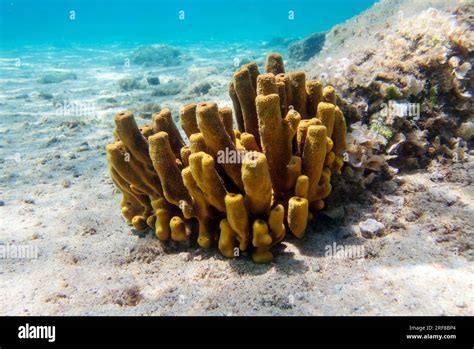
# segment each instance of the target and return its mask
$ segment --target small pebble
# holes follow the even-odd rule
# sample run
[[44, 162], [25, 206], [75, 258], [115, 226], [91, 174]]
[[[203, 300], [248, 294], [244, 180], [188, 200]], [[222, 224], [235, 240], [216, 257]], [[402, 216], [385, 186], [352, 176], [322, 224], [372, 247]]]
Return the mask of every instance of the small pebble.
[[385, 228], [384, 224], [381, 223], [376, 220], [372, 219], [366, 219], [368, 220], [359, 223], [359, 227], [362, 235], [365, 238], [372, 239], [378, 236], [382, 233]]

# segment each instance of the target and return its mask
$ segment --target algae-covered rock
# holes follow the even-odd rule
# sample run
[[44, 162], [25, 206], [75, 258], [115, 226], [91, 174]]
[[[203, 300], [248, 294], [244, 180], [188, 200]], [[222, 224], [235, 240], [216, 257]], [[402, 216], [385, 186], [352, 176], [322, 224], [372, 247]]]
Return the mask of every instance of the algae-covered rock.
[[147, 103], [137, 108], [137, 113], [143, 118], [150, 119], [152, 115], [153, 114], [158, 112], [161, 111], [161, 105], [157, 103]]
[[41, 91], [38, 93], [38, 97], [43, 99], [50, 100], [54, 98], [53, 94], [50, 93], [45, 91]]
[[129, 91], [137, 89], [141, 89], [145, 88], [144, 84], [141, 81], [141, 79], [134, 77], [127, 77], [120, 79], [118, 82], [120, 89], [124, 91]]
[[68, 80], [75, 80], [77, 79], [77, 75], [75, 73], [66, 71], [49, 71], [51, 72], [47, 72], [37, 79], [38, 83], [42, 84], [46, 84], [59, 83]]
[[149, 85], [154, 85], [152, 86], [158, 85], [160, 84], [160, 80], [158, 76], [147, 76], [147, 78], [146, 79]]
[[290, 44], [288, 49], [289, 57], [292, 59], [300, 61], [307, 61], [320, 52], [324, 45], [326, 36], [326, 32], [318, 32], [312, 34], [308, 37], [296, 42]]
[[458, 131], [458, 135], [463, 139], [466, 141], [470, 140], [470, 139], [474, 138], [474, 122], [472, 121], [467, 121], [469, 122], [462, 123], [459, 128]]
[[[388, 165], [404, 170], [426, 167], [433, 159], [447, 158], [463, 162], [469, 152], [470, 132], [469, 122], [474, 112], [472, 80], [474, 76], [473, 66], [474, 34], [472, 27], [472, 16], [474, 5], [470, 2], [426, 0], [382, 0], [379, 4], [358, 16], [334, 28], [327, 34], [324, 49], [307, 64], [309, 76], [335, 87], [338, 93], [338, 104], [344, 112], [355, 137], [348, 136], [353, 143], [349, 145], [348, 154], [351, 160], [345, 171], [355, 182], [364, 186], [378, 178], [386, 177]], [[366, 129], [385, 137], [385, 143], [374, 147], [374, 141], [360, 142], [361, 130], [372, 139], [374, 135]], [[377, 171], [360, 171], [367, 166], [380, 169]]]
[[181, 52], [177, 49], [173, 47], [166, 45], [152, 45], [150, 46], [145, 46], [141, 47], [134, 51], [131, 57], [131, 63], [138, 64], [148, 66], [164, 66], [177, 65], [181, 64], [180, 55], [181, 57]]
[[176, 95], [181, 92], [182, 88], [181, 84], [177, 82], [169, 82], [162, 84], [158, 85], [154, 88], [152, 92], [152, 96], [165, 96]]
[[190, 87], [190, 92], [195, 95], [200, 96], [204, 95], [208, 93], [212, 87], [212, 85], [207, 81], [201, 81], [199, 82], [193, 83]]
[[295, 38], [275, 37], [271, 39], [265, 44], [265, 46], [272, 47], [286, 47], [290, 45], [292, 43], [296, 41], [296, 39]]

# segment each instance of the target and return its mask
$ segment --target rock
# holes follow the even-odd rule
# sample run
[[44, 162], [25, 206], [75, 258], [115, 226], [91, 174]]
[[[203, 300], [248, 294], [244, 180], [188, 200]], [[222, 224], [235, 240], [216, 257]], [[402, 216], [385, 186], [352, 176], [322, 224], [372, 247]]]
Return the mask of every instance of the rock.
[[66, 80], [74, 80], [78, 79], [76, 74], [72, 72], [62, 71], [52, 71], [46, 73], [40, 77], [37, 81], [42, 84], [60, 83]]
[[[187, 69], [186, 75], [188, 76], [189, 81], [200, 81], [205, 79], [210, 76], [215, 75], [219, 75], [220, 73], [219, 69], [215, 67], [211, 66], [212, 67], [201, 67], [195, 66], [193, 65]], [[242, 60], [238, 58], [234, 58], [234, 62], [232, 62], [232, 68], [234, 69], [238, 67], [242, 64]]]
[[359, 223], [359, 226], [361, 233], [364, 238], [371, 239], [381, 235], [381, 234], [385, 228], [384, 224], [381, 223], [376, 220], [372, 219], [368, 219], [364, 221]]
[[165, 45], [153, 45], [149, 46], [144, 46], [137, 49], [132, 55], [131, 59], [132, 63], [150, 66], [158, 65], [163, 66], [177, 65], [181, 64], [180, 56], [181, 54], [179, 50], [175, 48]]
[[142, 83], [141, 84], [140, 79], [133, 77], [126, 77], [121, 79], [120, 79], [118, 83], [121, 90], [125, 91], [129, 91], [137, 89], [143, 89], [144, 87]]
[[151, 95], [154, 96], [166, 96], [175, 95], [181, 92], [181, 86], [179, 83], [173, 82], [168, 82], [170, 83], [162, 84], [158, 85], [153, 91]]
[[278, 37], [274, 37], [268, 43], [267, 42], [265, 46], [272, 47], [278, 47], [276, 46], [286, 47], [297, 40], [290, 38]]
[[304, 61], [308, 60], [314, 56], [321, 51], [324, 45], [326, 36], [326, 32], [317, 32], [302, 40], [295, 42], [289, 46], [288, 52], [291, 59], [300, 61]]
[[113, 97], [102, 97], [97, 100], [97, 104], [105, 108], [110, 108], [115, 107], [119, 105], [119, 102]]
[[71, 152], [68, 153], [67, 154], [66, 152], [65, 157], [67, 160], [71, 160], [76, 159], [76, 157], [75, 153]]
[[422, 211], [418, 209], [414, 208], [416, 209], [414, 209], [406, 214], [405, 220], [408, 222], [413, 222], [419, 219], [419, 218], [422, 214]]
[[142, 106], [137, 109], [137, 113], [142, 117], [147, 119], [151, 118], [152, 114], [160, 111], [162, 109], [161, 108], [160, 104], [156, 103], [149, 103]]
[[460, 136], [463, 140], [468, 141], [474, 137], [474, 122], [472, 121], [467, 121], [469, 122], [462, 123], [459, 128], [457, 132], [458, 136]]
[[447, 189], [433, 188], [432, 188], [429, 193], [430, 195], [435, 201], [444, 203], [449, 206], [453, 205], [459, 198], [456, 194], [446, 190]]
[[40, 93], [39, 91], [38, 97], [44, 99], [48, 100], [53, 99], [53, 95], [52, 94], [47, 92], [41, 91]]
[[0, 207], [5, 205], [5, 202], [2, 200], [0, 200]]
[[83, 144], [82, 142], [78, 148], [77, 147], [77, 152], [81, 152], [88, 151], [90, 148], [89, 144], [87, 142], [83, 142]]
[[160, 80], [159, 77], [156, 77], [150, 76], [146, 78], [147, 81], [149, 85], [158, 85], [160, 84]]
[[49, 138], [46, 143], [46, 147], [48, 147], [55, 144], [59, 142], [59, 141], [58, 137], [54, 136], [54, 137]]
[[343, 206], [336, 206], [338, 207], [333, 207], [333, 208], [322, 211], [322, 213], [334, 220], [341, 220], [343, 219], [345, 215], [345, 211]]
[[206, 81], [200, 81], [202, 82], [197, 82], [191, 85], [190, 89], [191, 93], [196, 94], [194, 95], [201, 96], [207, 94], [212, 87], [210, 83]]
[[431, 181], [436, 182], [442, 182], [444, 179], [444, 175], [440, 172], [436, 171], [436, 172], [431, 173], [429, 178], [430, 178]]

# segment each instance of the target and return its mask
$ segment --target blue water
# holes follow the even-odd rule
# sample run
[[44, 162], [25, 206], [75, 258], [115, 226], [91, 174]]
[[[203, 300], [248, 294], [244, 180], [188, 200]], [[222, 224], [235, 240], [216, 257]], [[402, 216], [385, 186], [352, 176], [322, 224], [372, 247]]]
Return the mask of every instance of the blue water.
[[358, 14], [373, 5], [376, 0], [230, 0], [133, 0], [0, 0], [0, 30], [1, 46], [6, 47], [28, 45], [51, 45], [66, 46], [75, 44], [92, 45], [115, 42], [142, 43], [196, 43], [213, 41], [222, 42], [255, 41], [270, 40], [276, 37], [292, 38], [303, 37], [313, 32], [329, 30], [333, 26]]
[[[156, 104], [170, 108], [175, 116], [184, 103], [213, 100], [221, 106], [230, 105], [228, 94], [228, 83], [237, 67], [246, 62], [255, 61], [263, 69], [265, 58], [269, 52], [279, 52], [285, 57], [287, 70], [302, 69], [305, 62], [291, 61], [285, 45], [271, 43], [276, 38], [292, 39], [304, 37], [314, 32], [326, 31], [370, 7], [375, 0], [267, 0], [237, 0], [229, 1], [207, 0], [113, 0], [0, 0], [0, 159], [30, 147], [33, 138], [37, 149], [49, 153], [53, 149], [69, 149], [87, 141], [101, 150], [110, 139], [114, 113], [128, 109], [135, 112], [142, 124], [148, 116], [140, 112], [140, 108]], [[174, 46], [181, 54], [180, 63], [151, 65], [133, 62], [132, 57], [136, 51], [149, 44], [166, 44]], [[64, 125], [71, 122], [85, 123], [82, 135], [76, 131], [67, 141], [57, 141], [64, 131]], [[149, 84], [147, 79], [151, 76], [160, 78], [160, 86]], [[123, 88], [124, 81], [136, 81], [133, 87]], [[208, 84], [205, 93], [198, 92], [201, 83]], [[68, 78], [50, 79], [65, 74]], [[22, 137], [25, 131], [32, 137]]]
[[[182, 104], [212, 100], [222, 106], [232, 106], [228, 94], [228, 84], [234, 71], [243, 63], [254, 61], [263, 69], [266, 55], [270, 52], [279, 52], [285, 57], [285, 67], [289, 70], [304, 69], [304, 63], [289, 58], [287, 45], [275, 44], [275, 38], [293, 39], [304, 37], [314, 32], [326, 31], [370, 7], [375, 0], [271, 0], [236, 0], [228, 1], [206, 0], [138, 0], [134, 1], [66, 0], [0, 0], [0, 183], [12, 183], [12, 187], [23, 184], [29, 189], [32, 179], [46, 183], [87, 174], [96, 177], [99, 171], [106, 178], [105, 145], [113, 141], [114, 113], [131, 109], [140, 125], [150, 121], [150, 113], [143, 112], [154, 106], [170, 108], [175, 119]], [[133, 61], [133, 54], [148, 44], [168, 44], [179, 50], [181, 59], [173, 64], [144, 65]], [[148, 77], [159, 77], [159, 86], [148, 83]], [[135, 86], [123, 88], [124, 81], [135, 81]], [[65, 75], [69, 77], [52, 81], [50, 77]], [[205, 92], [200, 92], [200, 83], [207, 86]], [[63, 161], [72, 157], [75, 161]]]

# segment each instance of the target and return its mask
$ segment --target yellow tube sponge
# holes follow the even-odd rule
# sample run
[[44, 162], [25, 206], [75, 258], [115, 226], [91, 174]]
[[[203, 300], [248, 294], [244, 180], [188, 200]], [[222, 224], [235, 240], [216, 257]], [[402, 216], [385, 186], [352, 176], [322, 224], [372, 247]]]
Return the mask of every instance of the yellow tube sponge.
[[252, 257], [255, 263], [267, 263], [273, 260], [273, 256], [269, 249], [272, 243], [272, 238], [269, 232], [268, 226], [266, 222], [260, 219], [254, 221], [252, 228], [253, 236], [252, 244], [255, 248], [252, 254]]
[[205, 152], [209, 152], [204, 138], [202, 134], [200, 133], [194, 133], [196, 134], [192, 134], [189, 140], [190, 140], [190, 145], [191, 153]]
[[138, 230], [143, 230], [147, 228], [146, 218], [143, 216], [138, 216], [138, 215], [133, 217], [132, 222], [133, 227]]
[[116, 132], [119, 138], [123, 143], [126, 147], [137, 160], [145, 166], [151, 167], [151, 161], [148, 155], [148, 143], [145, 137], [143, 136], [138, 127], [132, 113], [130, 111], [127, 111], [116, 114], [115, 118]]
[[314, 201], [325, 199], [330, 193], [332, 189], [332, 185], [330, 184], [331, 174], [331, 170], [327, 167], [326, 166], [322, 172], [322, 173], [320, 181], [317, 187], [316, 186], [315, 194], [312, 195], [311, 198]]
[[185, 133], [188, 138], [189, 139], [192, 134], [200, 132], [199, 128], [197, 124], [196, 111], [196, 106], [196, 103], [186, 104], [180, 110], [180, 123], [181, 127]]
[[192, 152], [189, 146], [188, 145], [183, 147], [182, 147], [180, 151], [181, 156], [181, 160], [184, 167], [189, 166], [189, 156], [190, 156]]
[[199, 187], [193, 177], [190, 166], [182, 170], [182, 176], [184, 185], [191, 195], [193, 202], [193, 208], [194, 216], [198, 221], [199, 226], [198, 229], [198, 243], [201, 247], [206, 248], [210, 247], [213, 241], [212, 226], [212, 221], [215, 215], [211, 208], [209, 203], [206, 199], [205, 195]]
[[318, 183], [320, 181], [326, 155], [327, 134], [327, 130], [325, 126], [320, 125], [318, 126], [310, 126], [308, 129], [302, 157], [302, 174], [306, 175], [309, 179], [308, 198], [311, 202], [316, 194]]
[[227, 215], [227, 219], [230, 226], [235, 233], [236, 237], [240, 244], [239, 245], [240, 250], [244, 251], [247, 249], [249, 237], [249, 226], [248, 213], [245, 205], [243, 196], [239, 194], [228, 193], [225, 198], [225, 202]]
[[153, 122], [152, 124], [154, 133], [157, 133], [161, 131], [166, 132], [169, 136], [169, 142], [172, 150], [176, 158], [180, 160], [180, 150], [185, 144], [178, 129], [175, 124], [172, 118], [171, 112], [168, 108], [164, 108], [164, 109], [157, 113], [153, 114]]
[[300, 157], [298, 156], [292, 156], [290, 162], [287, 167], [288, 167], [288, 175], [286, 188], [293, 188], [296, 183], [298, 177], [300, 176], [302, 168], [302, 162]]
[[256, 90], [257, 83], [257, 79], [260, 74], [258, 67], [258, 65], [254, 62], [249, 62], [251, 63], [244, 64], [241, 69], [245, 69], [249, 71], [251, 81], [253, 89]]
[[307, 131], [310, 126], [317, 125], [322, 125], [322, 123], [319, 119], [315, 118], [310, 118], [312, 119], [307, 119], [301, 120], [298, 126], [296, 137], [296, 155], [301, 156], [303, 152], [305, 140], [306, 139]]
[[297, 182], [295, 188], [295, 196], [303, 198], [307, 198], [308, 191], [309, 185], [309, 177], [305, 175], [302, 175], [298, 177]]
[[169, 141], [169, 135], [165, 132], [158, 132], [149, 138], [150, 146], [150, 158], [152, 159], [153, 165], [160, 178], [162, 184], [164, 197], [165, 197], [167, 201], [177, 206], [191, 203], [191, 199], [183, 183], [180, 170], [176, 163], [176, 159], [171, 149]]
[[175, 216], [171, 218], [170, 222], [171, 238], [173, 241], [182, 242], [187, 241], [189, 238], [186, 231], [186, 227], [184, 222], [179, 216]]
[[[153, 180], [156, 175], [150, 177], [145, 175], [150, 171], [144, 170], [142, 165], [132, 154], [128, 153], [128, 149], [125, 148], [121, 141], [114, 143], [106, 146], [106, 152], [108, 161], [113, 167], [116, 173], [128, 183], [128, 186], [132, 186], [143, 195], [144, 194], [151, 196], [161, 196], [161, 186], [159, 186], [159, 179]], [[133, 191], [132, 188], [129, 189]]]
[[341, 169], [343, 165], [344, 161], [343, 157], [343, 153], [346, 148], [346, 122], [343, 114], [339, 107], [336, 107], [335, 112], [335, 116], [333, 136], [333, 143], [334, 141], [333, 151], [335, 154], [335, 159], [333, 163], [332, 168], [336, 174], [341, 175]]
[[252, 134], [244, 132], [244, 133], [241, 134], [240, 138], [240, 142], [246, 151], [260, 151], [259, 145], [257, 143], [254, 136]]
[[248, 63], [238, 69], [229, 85], [229, 92], [233, 108], [211, 102], [186, 104], [179, 111], [179, 130], [173, 119], [169, 108], [153, 114], [152, 122], [139, 127], [129, 110], [115, 115], [114, 141], [106, 147], [109, 173], [113, 183], [121, 193], [121, 211], [128, 224], [139, 230], [152, 229], [159, 240], [185, 241], [196, 238], [200, 247], [208, 248], [216, 244], [223, 255], [230, 258], [239, 257], [239, 251], [250, 250], [253, 260], [258, 263], [270, 262], [273, 258], [270, 248], [284, 240], [287, 228], [297, 237], [303, 237], [308, 223], [325, 204], [325, 200], [332, 191], [331, 178], [333, 174], [340, 174], [346, 145], [346, 123], [342, 111], [336, 106], [337, 96], [333, 86], [323, 86], [318, 80], [307, 80], [303, 71], [285, 73], [284, 61], [279, 54], [273, 53], [267, 56], [265, 73], [261, 75], [256, 63]]
[[290, 82], [292, 99], [291, 103], [294, 109], [299, 112], [303, 119], [305, 119], [307, 114], [306, 107], [307, 103], [306, 84], [306, 74], [302, 71], [295, 71], [288, 74]]
[[323, 90], [323, 98], [324, 102], [331, 103], [331, 104], [336, 105], [337, 97], [334, 87], [330, 86], [326, 86]]
[[332, 136], [333, 131], [334, 127], [335, 107], [333, 104], [325, 102], [321, 102], [318, 106], [317, 117], [327, 129], [327, 137], [331, 138]]
[[273, 240], [271, 245], [274, 245], [282, 241], [285, 235], [284, 215], [285, 213], [283, 205], [279, 204], [270, 210], [270, 214], [268, 220], [268, 225], [270, 229]]
[[197, 152], [199, 153], [191, 154], [189, 159], [190, 167], [192, 175], [198, 186], [204, 194], [208, 202], [219, 211], [225, 213], [226, 211], [224, 199], [227, 193], [223, 183], [216, 170], [214, 164], [214, 159], [210, 155], [203, 152]]
[[[282, 113], [282, 115], [286, 115], [286, 113], [290, 105], [292, 106], [292, 99], [293, 101], [291, 82], [288, 74], [281, 73], [275, 76], [277, 83], [283, 83], [285, 86], [285, 96], [286, 104], [287, 108], [285, 112]], [[280, 89], [279, 91], [279, 96], [280, 94]]]
[[147, 139], [153, 134], [154, 134], [153, 128], [149, 125], [144, 125], [139, 129], [143, 136]]
[[292, 158], [292, 141], [295, 134], [297, 126], [301, 118], [299, 114], [293, 110], [289, 111], [286, 118], [282, 119], [280, 112], [279, 98], [277, 94], [272, 94], [266, 96], [260, 95], [256, 97], [256, 101], [261, 138], [262, 149], [267, 159], [269, 169], [274, 191], [276, 196], [281, 196], [288, 190], [289, 176], [288, 165]]
[[156, 218], [155, 227], [155, 234], [159, 240], [164, 241], [168, 240], [171, 234], [170, 223], [172, 217], [172, 213], [169, 206], [163, 198], [162, 198], [158, 200], [157, 199], [154, 205]]
[[255, 103], [256, 92], [252, 84], [250, 73], [248, 69], [241, 69], [234, 74], [234, 83], [235, 89], [241, 108], [243, 117], [245, 132], [251, 133], [255, 137], [258, 142], [259, 140], [259, 132], [257, 115]]
[[224, 128], [227, 134], [231, 139], [232, 142], [235, 146], [235, 139], [236, 139], [233, 127], [233, 118], [232, 109], [229, 107], [221, 107], [223, 108], [219, 108], [219, 116], [224, 126]]
[[[220, 151], [224, 151], [235, 154], [236, 150], [235, 146], [231, 139], [225, 130], [224, 126], [219, 116], [217, 104], [213, 102], [206, 102], [197, 104], [196, 112], [199, 127], [212, 156], [217, 156]], [[226, 161], [220, 164], [223, 168], [227, 175], [231, 178], [233, 182], [239, 189], [243, 189], [243, 186], [241, 178], [241, 165], [236, 162]]]
[[261, 95], [278, 94], [278, 88], [276, 83], [275, 76], [272, 74], [268, 73], [266, 74], [262, 74], [257, 77], [257, 95]]
[[234, 251], [235, 246], [234, 243], [235, 233], [232, 229], [228, 221], [225, 218], [220, 221], [220, 234], [218, 243], [218, 247], [221, 252], [224, 256], [228, 258], [232, 258], [236, 257]]
[[233, 80], [229, 84], [229, 95], [231, 99], [233, 107], [235, 118], [237, 125], [238, 129], [240, 132], [244, 132], [245, 128], [243, 116], [241, 107], [237, 94], [235, 90], [235, 85]]
[[296, 237], [301, 238], [303, 237], [305, 232], [308, 220], [309, 204], [308, 200], [305, 198], [297, 197], [293, 197], [289, 199], [288, 210], [288, 218], [287, 216], [288, 225], [291, 231]]
[[280, 100], [280, 107], [281, 115], [286, 115], [288, 110], [287, 96], [286, 91], [286, 86], [284, 81], [276, 81], [278, 93]]
[[323, 86], [321, 82], [317, 80], [310, 80], [306, 82], [307, 102], [307, 114], [309, 118], [313, 118], [317, 116], [317, 107], [319, 103], [323, 101]]
[[250, 212], [254, 215], [261, 215], [268, 214], [270, 210], [272, 197], [272, 188], [269, 170], [267, 160], [264, 154], [257, 152], [250, 152], [245, 155], [242, 165], [242, 178], [246, 195], [245, 199]]
[[275, 75], [282, 73], [285, 73], [284, 64], [284, 63], [283, 59], [281, 55], [277, 53], [272, 53], [268, 55], [267, 54], [267, 59], [265, 67], [265, 71], [268, 73], [271, 73]]

